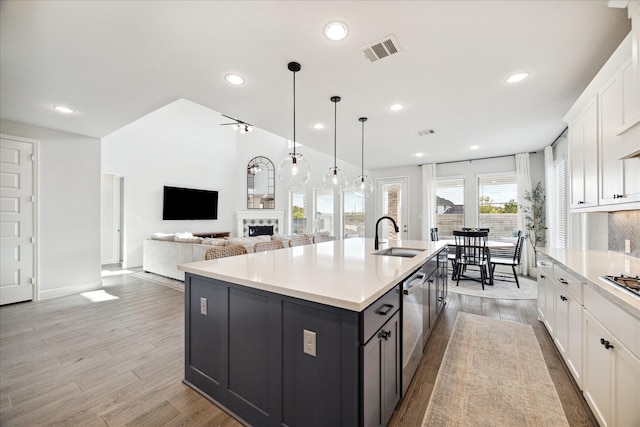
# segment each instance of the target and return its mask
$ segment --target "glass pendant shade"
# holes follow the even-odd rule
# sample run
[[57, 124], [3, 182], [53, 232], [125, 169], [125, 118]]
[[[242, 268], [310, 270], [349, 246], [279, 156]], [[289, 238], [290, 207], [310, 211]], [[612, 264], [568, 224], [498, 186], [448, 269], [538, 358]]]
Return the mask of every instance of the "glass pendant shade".
[[323, 183], [325, 187], [333, 188], [335, 192], [342, 192], [349, 184], [348, 179], [342, 170], [337, 167], [337, 103], [341, 101], [341, 97], [337, 96], [333, 96], [329, 99], [334, 103], [334, 165], [326, 171], [323, 177]]
[[296, 153], [296, 94], [295, 73], [301, 70], [301, 65], [296, 62], [290, 62], [287, 67], [293, 74], [293, 152], [283, 159], [278, 166], [278, 178], [289, 188], [297, 188], [304, 187], [308, 182], [310, 178], [310, 166], [306, 159], [304, 159], [300, 153]]
[[283, 159], [282, 159], [278, 167], [278, 175], [281, 181], [289, 188], [296, 188], [305, 187], [311, 176], [309, 163], [303, 157], [301, 153], [291, 153]]
[[330, 167], [325, 173], [323, 177], [323, 183], [325, 187], [329, 187], [334, 189], [334, 191], [340, 192], [344, 190], [348, 185], [348, 180], [346, 176], [343, 171], [339, 168], [335, 167]]
[[374, 189], [374, 185], [372, 181], [365, 175], [360, 175], [353, 181], [353, 186], [354, 194], [360, 197], [364, 198], [368, 197], [373, 193]]
[[374, 186], [372, 182], [364, 173], [364, 123], [368, 120], [365, 116], [358, 119], [362, 125], [362, 149], [361, 153], [362, 157], [361, 169], [362, 167], [361, 175], [357, 176], [353, 183], [353, 189], [355, 194], [360, 197], [364, 198], [368, 197], [372, 194], [374, 190]]

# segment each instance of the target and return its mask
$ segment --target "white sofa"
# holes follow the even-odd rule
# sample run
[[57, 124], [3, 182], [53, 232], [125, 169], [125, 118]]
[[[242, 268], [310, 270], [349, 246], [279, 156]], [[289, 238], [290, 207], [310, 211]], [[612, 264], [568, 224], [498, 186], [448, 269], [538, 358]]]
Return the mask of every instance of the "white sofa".
[[[193, 237], [190, 233], [167, 234], [156, 233], [149, 239], [143, 241], [143, 270], [178, 280], [184, 281], [185, 276], [184, 272], [177, 269], [178, 264], [186, 263], [204, 260], [206, 251], [212, 247], [235, 244], [244, 245], [248, 253], [252, 253], [255, 243], [262, 241], [270, 241], [272, 236], [263, 236], [217, 239]], [[283, 240], [285, 245], [288, 246], [288, 242], [292, 236], [273, 236], [274, 239]], [[313, 239], [313, 235], [306, 236]]]

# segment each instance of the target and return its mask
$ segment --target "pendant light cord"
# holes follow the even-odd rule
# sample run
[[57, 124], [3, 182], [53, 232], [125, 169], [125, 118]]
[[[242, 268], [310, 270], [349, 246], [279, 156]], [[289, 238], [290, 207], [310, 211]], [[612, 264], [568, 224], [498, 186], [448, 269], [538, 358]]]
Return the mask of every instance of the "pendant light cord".
[[334, 101], [334, 174], [337, 167], [337, 162], [336, 158], [337, 154], [337, 101]]
[[364, 180], [364, 134], [364, 124], [365, 120], [361, 120], [362, 124], [362, 140], [361, 159], [361, 179]]
[[293, 71], [293, 156], [295, 160], [296, 150], [296, 88], [295, 77], [296, 73], [297, 72]]

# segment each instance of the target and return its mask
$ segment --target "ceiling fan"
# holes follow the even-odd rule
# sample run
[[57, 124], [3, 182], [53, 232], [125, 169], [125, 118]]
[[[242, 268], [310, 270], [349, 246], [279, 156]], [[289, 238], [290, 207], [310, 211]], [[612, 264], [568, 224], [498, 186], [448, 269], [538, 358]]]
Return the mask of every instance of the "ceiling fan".
[[248, 123], [223, 114], [220, 114], [223, 116], [229, 119], [235, 121], [232, 123], [225, 123], [221, 124], [221, 126], [232, 125], [234, 130], [239, 130], [241, 134], [242, 133], [247, 133], [252, 131], [253, 127], [254, 126]]

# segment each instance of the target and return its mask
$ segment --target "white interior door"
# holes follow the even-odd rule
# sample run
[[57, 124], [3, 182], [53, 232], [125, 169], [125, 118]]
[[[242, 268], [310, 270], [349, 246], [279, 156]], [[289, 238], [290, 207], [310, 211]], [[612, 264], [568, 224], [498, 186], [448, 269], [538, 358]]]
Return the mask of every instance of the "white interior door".
[[388, 220], [384, 220], [380, 223], [378, 232], [380, 237], [380, 241], [385, 241], [389, 239], [401, 239], [405, 240], [409, 238], [409, 205], [408, 192], [409, 181], [408, 177], [394, 177], [392, 178], [382, 178], [376, 180], [377, 186], [377, 195], [378, 205], [376, 218], [383, 216], [390, 216], [395, 220], [400, 230], [400, 233], [395, 233], [392, 223]]
[[122, 178], [111, 174], [103, 173], [101, 183], [101, 265], [121, 263], [121, 248], [122, 244], [121, 240], [121, 184]]
[[34, 158], [34, 142], [15, 140], [3, 136], [0, 140], [0, 286], [0, 305], [8, 304], [22, 301], [32, 300], [34, 295], [35, 269], [34, 263], [35, 257], [34, 243], [35, 235], [34, 219], [35, 215]]

